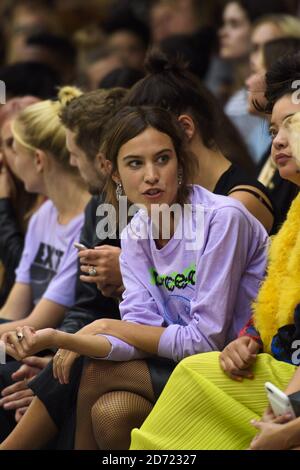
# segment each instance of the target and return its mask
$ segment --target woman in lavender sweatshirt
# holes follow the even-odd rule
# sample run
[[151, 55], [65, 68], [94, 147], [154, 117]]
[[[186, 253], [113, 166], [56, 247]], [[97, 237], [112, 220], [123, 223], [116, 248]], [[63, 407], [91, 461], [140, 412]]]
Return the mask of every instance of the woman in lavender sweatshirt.
[[[54, 375], [63, 384], [68, 382], [71, 364], [80, 355], [98, 358], [85, 365], [78, 396], [75, 448], [125, 449], [129, 446], [131, 429], [141, 424], [150, 411], [175, 364], [185, 357], [202, 352], [221, 350], [234, 338], [250, 316], [250, 306], [257, 293], [265, 272], [267, 235], [263, 227], [238, 201], [211, 193], [199, 186], [187, 184], [195, 173], [194, 160], [184, 149], [184, 139], [178, 123], [167, 111], [155, 107], [124, 108], [111, 123], [104, 150], [111, 163], [112, 177], [107, 190], [108, 199], [116, 205], [119, 198], [119, 215], [124, 216], [121, 196], [127, 195], [129, 202], [143, 206], [122, 233], [122, 251], [120, 262], [125, 290], [120, 307], [122, 321], [100, 320], [85, 328], [75, 335], [49, 329], [35, 332], [25, 327], [21, 331], [25, 341], [16, 341], [16, 335], [11, 335], [12, 354], [27, 355], [47, 346], [60, 348], [54, 360]], [[43, 403], [36, 397], [23, 419], [2, 445], [5, 449], [26, 448], [42, 446], [55, 432], [55, 427]], [[170, 221], [170, 234], [166, 233], [166, 221]], [[176, 215], [168, 217], [171, 205]], [[158, 214], [158, 204], [162, 210], [162, 214]]]

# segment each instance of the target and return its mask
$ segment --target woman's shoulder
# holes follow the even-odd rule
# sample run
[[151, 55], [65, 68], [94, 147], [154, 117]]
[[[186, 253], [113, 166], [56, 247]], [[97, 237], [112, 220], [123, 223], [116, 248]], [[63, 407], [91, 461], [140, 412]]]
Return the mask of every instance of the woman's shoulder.
[[41, 234], [53, 229], [52, 218], [51, 214], [52, 214], [55, 208], [53, 204], [49, 199], [43, 203], [35, 213], [31, 216], [25, 236], [27, 240], [36, 237], [40, 238]]
[[197, 185], [193, 185], [192, 188], [191, 202], [193, 209], [200, 204], [205, 212], [211, 212], [226, 208], [233, 211], [242, 209], [242, 213], [244, 210], [243, 205], [238, 201], [225, 195], [217, 194], [207, 190], [201, 186]]
[[235, 224], [239, 226], [247, 227], [252, 231], [265, 237], [266, 233], [261, 224], [257, 220], [244, 206], [241, 202], [236, 199], [226, 196], [215, 194], [199, 186], [194, 185], [193, 188], [193, 203], [194, 207], [199, 202], [202, 206], [202, 210], [204, 213], [204, 220], [206, 220], [206, 225], [210, 226], [212, 222], [217, 223], [225, 228], [228, 224], [232, 226]]
[[31, 223], [35, 223], [33, 222], [38, 221], [41, 223], [44, 219], [44, 221], [57, 212], [56, 208], [51, 200], [46, 200], [32, 216], [31, 219]]

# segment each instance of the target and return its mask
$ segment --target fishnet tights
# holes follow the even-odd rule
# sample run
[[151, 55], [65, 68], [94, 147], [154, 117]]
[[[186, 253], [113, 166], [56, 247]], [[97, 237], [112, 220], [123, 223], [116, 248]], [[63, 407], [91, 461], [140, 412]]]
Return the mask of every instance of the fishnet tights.
[[112, 392], [104, 395], [96, 402], [92, 408], [92, 421], [94, 436], [99, 448], [105, 450], [121, 450], [128, 449], [130, 445], [130, 433], [133, 428], [140, 427], [152, 409], [153, 404], [141, 396], [130, 392]]
[[85, 449], [120, 450], [128, 449], [130, 444], [130, 433], [133, 427], [137, 427], [141, 425], [152, 409], [155, 400], [149, 370], [145, 361], [140, 360], [124, 362], [117, 362], [92, 360], [87, 363], [83, 370], [77, 402], [77, 423], [75, 439], [75, 449]]

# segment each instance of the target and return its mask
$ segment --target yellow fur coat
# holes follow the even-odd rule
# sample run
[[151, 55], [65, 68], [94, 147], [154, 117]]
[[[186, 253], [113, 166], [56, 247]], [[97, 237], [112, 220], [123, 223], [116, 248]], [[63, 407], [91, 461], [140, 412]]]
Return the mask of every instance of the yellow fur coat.
[[287, 219], [280, 231], [274, 238], [271, 245], [269, 253], [269, 260], [267, 276], [261, 287], [258, 297], [254, 305], [254, 323], [256, 328], [259, 332], [264, 345], [264, 351], [270, 353], [272, 340], [279, 328], [294, 323], [294, 312], [296, 307], [300, 302], [300, 195], [298, 195], [294, 201], [288, 214]]

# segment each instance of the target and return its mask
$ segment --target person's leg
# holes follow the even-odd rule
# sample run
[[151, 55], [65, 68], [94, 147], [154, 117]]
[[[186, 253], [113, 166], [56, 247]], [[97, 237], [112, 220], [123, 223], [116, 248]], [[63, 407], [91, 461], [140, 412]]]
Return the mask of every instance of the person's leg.
[[53, 376], [53, 365], [52, 360], [47, 366], [34, 380], [29, 383], [29, 387], [33, 390], [34, 393], [45, 406], [52, 421], [55, 425], [58, 431], [56, 438], [50, 444], [52, 448], [59, 449], [70, 450], [74, 448], [75, 424], [76, 407], [78, 390], [81, 378], [84, 359], [85, 358], [81, 357], [74, 362], [71, 372], [69, 383], [61, 385]]
[[111, 392], [104, 395], [96, 402], [92, 408], [92, 417], [93, 433], [99, 449], [104, 450], [121, 450], [128, 449], [130, 445], [130, 433], [132, 429], [141, 425], [149, 414], [153, 407], [153, 403], [146, 399], [142, 396], [135, 393], [120, 391], [117, 392]]
[[264, 382], [269, 381], [284, 390], [294, 373], [295, 367], [277, 361], [265, 354], [258, 356], [254, 369], [255, 380], [245, 380], [241, 383], [229, 379], [219, 367], [219, 353], [209, 353], [193, 356], [182, 361], [176, 368], [157, 403], [141, 428], [133, 430], [131, 448], [148, 450], [157, 449], [194, 449], [213, 450], [246, 449], [257, 431], [250, 424], [250, 419], [260, 419], [267, 406], [267, 398], [264, 388]]
[[[1, 405], [0, 410], [0, 443], [6, 438], [16, 425], [15, 416], [15, 411], [5, 410]], [[15, 361], [11, 361], [6, 364], [0, 366], [0, 400], [2, 397], [2, 390], [14, 383], [11, 376], [14, 372], [18, 370], [22, 363]]]
[[4, 410], [1, 406], [0, 411], [0, 443], [6, 438], [13, 429], [16, 423], [14, 417], [14, 412]]
[[[49, 444], [56, 449], [56, 441], [50, 442], [54, 437], [59, 436], [65, 429], [64, 424], [66, 420], [76, 409], [76, 398], [81, 375], [83, 361], [81, 357], [73, 366], [69, 384], [65, 385], [60, 385], [58, 381], [53, 377], [52, 366], [52, 362], [32, 380], [28, 385], [33, 391], [36, 396], [25, 414], [14, 430], [2, 444], [4, 449], [40, 449]], [[73, 422], [67, 427], [68, 435], [65, 440], [60, 435], [60, 440], [61, 448], [65, 448], [67, 443], [68, 449], [73, 448], [74, 429]]]
[[54, 423], [50, 417], [44, 404], [36, 397], [32, 402], [24, 416], [11, 433], [0, 445], [0, 450], [34, 450], [39, 449], [46, 445], [57, 433], [57, 429]]
[[111, 449], [127, 449], [129, 444], [132, 425], [141, 424], [149, 412], [155, 400], [149, 370], [145, 361], [114, 362], [93, 360], [87, 363], [83, 372], [77, 402], [77, 424], [75, 442], [75, 449], [96, 449], [104, 447]]

